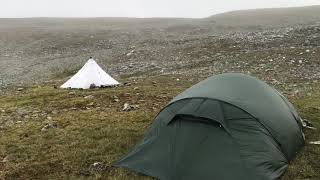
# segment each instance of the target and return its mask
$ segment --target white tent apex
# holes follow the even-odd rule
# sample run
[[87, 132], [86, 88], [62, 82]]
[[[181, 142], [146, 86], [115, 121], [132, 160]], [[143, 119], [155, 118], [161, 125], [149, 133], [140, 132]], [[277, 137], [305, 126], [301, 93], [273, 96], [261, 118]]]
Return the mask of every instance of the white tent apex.
[[92, 59], [90, 59], [85, 63], [96, 63], [97, 64], [95, 60], [91, 58]]
[[119, 82], [114, 79], [108, 74], [96, 63], [94, 59], [90, 58], [85, 64], [77, 73], [61, 86], [61, 88], [71, 88], [84, 89], [88, 89], [91, 87], [113, 86], [120, 84], [119, 83]]

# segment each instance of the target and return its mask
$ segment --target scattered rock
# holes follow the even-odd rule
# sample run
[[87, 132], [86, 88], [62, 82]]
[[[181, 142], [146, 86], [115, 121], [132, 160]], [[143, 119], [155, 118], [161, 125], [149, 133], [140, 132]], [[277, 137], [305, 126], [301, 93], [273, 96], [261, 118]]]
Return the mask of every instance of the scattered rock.
[[93, 99], [95, 97], [93, 95], [89, 95], [84, 97], [86, 99]]
[[1, 162], [4, 163], [9, 162], [9, 156], [6, 156], [6, 158], [5, 156]]
[[265, 72], [269, 72], [274, 71], [273, 69], [266, 69]]
[[120, 101], [118, 97], [115, 95], [113, 97], [112, 95], [113, 101], [114, 102], [119, 102]]
[[30, 112], [24, 109], [20, 108], [19, 107], [16, 111], [18, 115], [22, 117], [29, 114]]
[[54, 114], [58, 114], [58, 111], [56, 110], [54, 110], [50, 113]]
[[47, 131], [48, 129], [57, 128], [57, 124], [53, 122], [50, 122], [44, 126], [41, 130], [42, 131]]
[[167, 99], [168, 97], [164, 95], [158, 96], [162, 99]]
[[122, 85], [127, 86], [131, 86], [131, 83], [130, 82], [126, 82]]
[[123, 111], [130, 111], [131, 109], [130, 105], [127, 103], [126, 102], [123, 106], [122, 112]]
[[128, 57], [130, 57], [135, 51], [136, 50], [131, 50], [130, 52], [125, 55]]
[[304, 44], [305, 42], [305, 45], [308, 45], [310, 42], [310, 40], [305, 40]]
[[137, 109], [141, 106], [138, 105], [132, 105], [133, 109]]
[[135, 109], [137, 109], [141, 106], [137, 105], [129, 105], [129, 103], [125, 103], [123, 107], [122, 111], [131, 111]]
[[133, 90], [139, 90], [139, 87], [134, 87]]
[[75, 95], [76, 93], [72, 91], [72, 92], [67, 93], [70, 95]]
[[157, 86], [157, 82], [156, 81], [152, 81], [153, 86]]
[[89, 166], [90, 171], [97, 172], [101, 172], [107, 170], [108, 166], [105, 164], [101, 162], [96, 162]]
[[18, 88], [17, 91], [23, 91], [25, 89], [23, 88]]
[[320, 141], [313, 141], [309, 142], [309, 144], [318, 145], [320, 145]]

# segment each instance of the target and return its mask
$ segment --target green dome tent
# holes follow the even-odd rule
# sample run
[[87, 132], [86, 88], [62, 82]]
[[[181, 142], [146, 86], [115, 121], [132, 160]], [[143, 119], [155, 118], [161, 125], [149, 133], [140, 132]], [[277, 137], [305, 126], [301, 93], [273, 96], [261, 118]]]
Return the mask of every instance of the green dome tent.
[[229, 73], [210, 77], [188, 89], [176, 97], [159, 113], [142, 141], [126, 156], [114, 163], [114, 166], [123, 167], [163, 180], [210, 180], [214, 179], [221, 180], [269, 180], [278, 179], [285, 171], [290, 160], [292, 160], [304, 143], [304, 137], [299, 116], [289, 101], [277, 91], [258, 79], [247, 75], [235, 73]]

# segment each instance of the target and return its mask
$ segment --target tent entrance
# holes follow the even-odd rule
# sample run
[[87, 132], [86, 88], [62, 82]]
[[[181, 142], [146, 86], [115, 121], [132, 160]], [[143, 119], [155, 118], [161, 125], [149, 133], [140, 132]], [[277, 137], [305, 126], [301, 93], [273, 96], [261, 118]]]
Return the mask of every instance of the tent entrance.
[[[218, 179], [234, 179], [235, 176], [238, 179], [246, 179], [240, 156], [236, 145], [234, 144], [232, 139], [218, 123], [208, 119], [198, 118], [187, 116], [177, 116], [169, 125], [171, 130], [170, 137], [170, 146], [171, 144], [170, 155], [171, 163], [169, 167], [172, 176], [171, 179], [201, 179], [206, 180], [215, 177]], [[234, 173], [230, 173], [231, 170]]]
[[213, 120], [206, 118], [197, 117], [189, 115], [177, 115], [168, 123], [170, 124], [176, 121], [185, 121], [197, 123], [202, 123], [215, 126], [219, 126], [220, 125], [219, 122], [217, 122]]

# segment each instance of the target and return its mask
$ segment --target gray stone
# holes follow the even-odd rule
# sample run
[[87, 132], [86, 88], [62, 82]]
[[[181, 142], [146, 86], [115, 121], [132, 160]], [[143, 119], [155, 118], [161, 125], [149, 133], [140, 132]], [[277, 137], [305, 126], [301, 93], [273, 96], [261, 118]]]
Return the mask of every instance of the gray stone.
[[75, 95], [77, 93], [73, 92], [70, 92], [67, 94], [71, 95]]
[[50, 122], [46, 124], [41, 130], [42, 131], [47, 131], [48, 129], [57, 128], [57, 124], [53, 122]]
[[1, 162], [4, 163], [9, 162], [9, 156], [6, 156], [6, 158], [5, 156]]
[[16, 111], [18, 115], [22, 117], [29, 114], [29, 111], [26, 110], [21, 108], [18, 108]]
[[320, 145], [320, 141], [313, 141], [309, 142], [309, 144], [318, 145]]
[[89, 166], [90, 171], [99, 172], [105, 171], [106, 170], [108, 166], [105, 164], [101, 162], [96, 162]]
[[122, 112], [123, 111], [130, 111], [131, 110], [131, 106], [127, 103], [126, 102], [123, 106]]
[[93, 95], [89, 95], [84, 97], [86, 99], [93, 99], [95, 97]]

